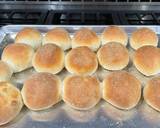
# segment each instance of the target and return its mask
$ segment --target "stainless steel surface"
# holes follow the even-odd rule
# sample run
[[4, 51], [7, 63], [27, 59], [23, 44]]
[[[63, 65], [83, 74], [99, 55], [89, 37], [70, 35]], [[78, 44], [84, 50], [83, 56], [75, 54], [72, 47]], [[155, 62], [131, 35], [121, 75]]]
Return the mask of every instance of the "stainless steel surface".
[[8, 10], [0, 10], [0, 26], [11, 24], [30, 24], [34, 25], [39, 24], [43, 24], [52, 25], [50, 24], [59, 25], [115, 25], [113, 24], [120, 25], [150, 25], [148, 24], [156, 25], [160, 24], [160, 12], [158, 11], [118, 11], [104, 10], [106, 11], [98, 10], [65, 10], [61, 11], [51, 10], [52, 11], [44, 10], [37, 10], [33, 9], [29, 10], [25, 9], [19, 10], [10, 9]]
[[73, 5], [88, 5], [86, 4], [91, 5], [102, 5], [117, 4], [126, 5], [130, 4], [134, 5], [143, 4], [141, 5], [150, 4], [156, 5], [156, 4], [160, 2], [157, 0], [0, 0], [0, 2], [4, 3], [4, 2], [16, 4], [16, 3], [23, 4], [40, 4], [44, 3], [48, 4], [50, 3], [52, 4], [63, 5], [61, 4], [66, 5], [68, 4]]
[[66, 10], [64, 9], [70, 10], [75, 9], [73, 10], [84, 9], [88, 9], [95, 10], [93, 9], [106, 10], [149, 10], [160, 10], [159, 6], [160, 4], [160, 2], [157, 0], [0, 0], [0, 8], [3, 9], [36, 9], [61, 10]]
[[106, 11], [104, 10], [111, 11], [117, 11], [115, 10], [124, 11], [128, 10], [135, 11], [139, 11], [137, 10], [146, 11], [156, 11], [160, 10], [159, 6], [160, 4], [160, 2], [150, 3], [131, 3], [111, 3], [103, 4], [95, 5], [97, 4], [92, 5], [88, 4], [83, 5], [77, 4], [57, 4], [53, 2], [36, 2], [36, 3], [31, 1], [27, 2], [17, 1], [11, 2], [13, 1], [7, 2], [9, 1], [0, 1], [0, 8], [3, 9], [44, 9], [57, 11], [70, 10], [94, 10], [98, 9], [96, 10]]
[[[90, 110], [86, 111], [80, 111], [74, 110], [70, 108], [62, 101], [55, 106], [47, 110], [38, 112], [29, 111], [25, 106], [15, 120], [6, 125], [2, 126], [2, 128], [83, 128], [81, 127], [88, 128], [145, 128], [152, 128], [150, 127], [159, 128], [160, 126], [160, 113], [156, 111], [147, 105], [141, 97], [141, 100], [138, 105], [138, 106], [131, 110], [127, 111], [120, 110], [114, 107], [108, 103], [102, 100], [99, 102], [97, 106]], [[13, 43], [16, 33], [24, 27], [27, 26], [12, 25], [9, 26], [5, 26], [0, 29], [0, 39], [2, 39], [0, 46], [0, 53], [5, 46], [5, 45], [9, 43]], [[51, 26], [47, 25], [45, 26], [41, 25], [39, 26], [30, 26], [36, 28], [40, 30], [44, 34], [50, 29], [56, 27], [62, 27], [68, 30], [72, 36], [75, 31], [82, 27], [87, 27], [91, 28], [99, 34], [103, 31], [104, 27], [108, 26]], [[18, 74], [14, 74], [11, 80], [12, 84], [13, 83], [20, 89], [22, 88], [22, 84], [25, 79], [32, 74], [35, 73], [34, 69], [29, 69]], [[146, 85], [144, 84], [152, 77], [146, 77], [137, 71], [133, 65], [130, 58], [130, 64], [123, 70], [125, 70], [133, 74], [142, 82], [142, 86]], [[94, 75], [98, 77], [101, 82], [106, 74], [111, 72], [103, 69], [104, 68], [99, 67], [97, 71]], [[135, 29], [141, 27], [145, 26], [120, 26], [125, 29], [129, 36]], [[160, 26], [147, 26], [155, 31], [159, 36], [160, 32]], [[62, 81], [64, 77], [69, 74], [65, 69], [57, 75], [61, 76]], [[127, 48], [129, 49], [130, 57], [131, 59], [134, 51], [128, 44]]]

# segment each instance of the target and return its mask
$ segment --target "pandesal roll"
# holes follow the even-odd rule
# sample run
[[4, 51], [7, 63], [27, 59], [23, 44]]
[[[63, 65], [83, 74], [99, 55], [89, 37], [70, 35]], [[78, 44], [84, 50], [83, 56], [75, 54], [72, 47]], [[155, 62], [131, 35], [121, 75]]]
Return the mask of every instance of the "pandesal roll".
[[152, 46], [148, 46], [150, 45], [141, 47], [135, 51], [133, 58], [133, 62], [138, 71], [139, 71], [143, 74], [147, 76], [155, 75], [159, 73], [160, 73], [160, 52], [159, 48]]
[[104, 45], [98, 50], [97, 55], [100, 65], [104, 68], [110, 70], [120, 70], [127, 66], [129, 62], [129, 54], [127, 48], [123, 45], [119, 43], [113, 42], [109, 42], [111, 43], [108, 43]]
[[105, 28], [101, 35], [101, 39], [102, 45], [103, 45], [110, 42], [117, 42], [123, 44], [125, 47], [127, 45], [128, 41], [128, 36], [126, 32], [124, 31], [126, 30], [122, 30], [124, 29], [117, 26], [110, 26], [106, 28]]
[[63, 99], [66, 104], [71, 107], [78, 110], [87, 110], [95, 106], [99, 101], [101, 97], [100, 84], [100, 83], [96, 77], [86, 76], [80, 76], [74, 75], [76, 76], [69, 76], [64, 79], [63, 84]]
[[140, 28], [134, 31], [131, 35], [130, 40], [130, 44], [132, 48], [136, 50], [137, 49], [143, 46], [148, 45], [157, 46], [158, 44], [158, 37], [154, 31], [152, 29], [143, 27], [144, 28]]
[[89, 75], [93, 74], [96, 70], [98, 66], [98, 63], [96, 55], [91, 49], [85, 46], [81, 46], [81, 47], [74, 48], [68, 52], [65, 58], [65, 66], [67, 70], [71, 73], [81, 75]]
[[29, 109], [34, 110], [43, 110], [49, 108], [60, 101], [61, 97], [60, 98], [61, 93], [60, 88], [61, 90], [61, 81], [59, 77], [50, 73], [46, 73], [45, 72], [41, 73], [36, 73], [32, 75], [25, 81], [21, 92], [24, 103]]
[[6, 62], [13, 71], [14, 73], [16, 72], [20, 72], [28, 68], [32, 67], [31, 60], [32, 62], [32, 58], [34, 54], [34, 51], [32, 47], [26, 44], [18, 43], [11, 43], [13, 44], [8, 44], [4, 49], [2, 53], [1, 60], [2, 58], [2, 61]]
[[116, 71], [111, 73], [107, 76], [106, 77], [103, 81], [103, 99], [105, 100], [114, 106], [120, 109], [124, 109], [127, 110], [132, 108], [136, 106], [138, 103], [141, 97], [141, 84], [139, 80], [136, 77], [129, 73], [125, 71]]
[[37, 29], [30, 27], [26, 27], [24, 28], [18, 32], [15, 38], [15, 43], [22, 43], [30, 45], [32, 48], [36, 49], [41, 46], [42, 42], [42, 35]]
[[0, 125], [6, 124], [7, 123], [13, 120], [20, 112], [22, 108], [23, 104], [21, 94], [19, 90], [13, 85], [7, 82], [0, 82]]
[[100, 40], [96, 33], [92, 30], [87, 28], [82, 28], [78, 30], [74, 35], [72, 41], [72, 48], [74, 48], [82, 46], [86, 46], [90, 48], [94, 51], [95, 51], [99, 48], [100, 44]]
[[160, 77], [158, 76], [159, 77], [155, 77], [149, 80], [145, 86], [143, 92], [144, 99], [147, 104], [153, 108], [158, 111], [160, 111], [160, 98], [159, 100], [160, 94]]
[[42, 46], [36, 51], [36, 52], [33, 58], [32, 63], [33, 66], [37, 72], [48, 72], [54, 74], [58, 73], [59, 72], [63, 69], [64, 65], [64, 53], [62, 49], [58, 46], [54, 44], [46, 44]]
[[55, 44], [60, 47], [64, 50], [66, 50], [70, 48], [71, 48], [71, 38], [68, 32], [63, 28], [55, 28], [50, 30], [46, 33], [46, 34], [43, 39], [43, 44], [51, 43]]

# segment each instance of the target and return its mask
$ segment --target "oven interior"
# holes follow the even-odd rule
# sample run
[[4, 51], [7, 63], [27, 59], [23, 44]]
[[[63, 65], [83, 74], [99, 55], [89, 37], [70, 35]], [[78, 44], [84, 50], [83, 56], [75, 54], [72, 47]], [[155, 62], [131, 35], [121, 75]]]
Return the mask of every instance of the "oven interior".
[[0, 26], [11, 24], [32, 24], [37, 25], [41, 24], [54, 25], [114, 25], [112, 24], [119, 25], [160, 25], [160, 4], [159, 0], [0, 0]]

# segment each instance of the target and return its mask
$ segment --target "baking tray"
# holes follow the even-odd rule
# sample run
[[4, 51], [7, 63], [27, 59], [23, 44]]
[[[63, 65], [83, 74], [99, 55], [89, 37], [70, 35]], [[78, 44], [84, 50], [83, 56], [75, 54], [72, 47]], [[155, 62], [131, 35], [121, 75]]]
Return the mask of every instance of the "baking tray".
[[[42, 111], [35, 112], [29, 110], [24, 106], [20, 114], [12, 122], [0, 127], [5, 128], [83, 128], [81, 127], [88, 128], [152, 128], [160, 128], [160, 113], [156, 111], [147, 105], [142, 98], [138, 105], [134, 108], [128, 111], [120, 110], [114, 107], [108, 103], [102, 100], [93, 108], [87, 111], [81, 111], [75, 110], [69, 107], [62, 101], [56, 105], [49, 109]], [[57, 27], [62, 27], [69, 31], [72, 37], [74, 32], [82, 27], [92, 28], [99, 36], [103, 29], [108, 26], [64, 26], [42, 25], [10, 25], [8, 26], [3, 26], [0, 30], [0, 54], [4, 47], [9, 43], [13, 43], [16, 33], [24, 27], [33, 27], [37, 29], [44, 34], [50, 29]], [[129, 45], [127, 45], [130, 55], [130, 62], [128, 66], [123, 70], [125, 70], [135, 75], [141, 82], [143, 87], [151, 77], [146, 77], [137, 71], [133, 65], [132, 58], [134, 51]], [[11, 79], [11, 83], [12, 83], [20, 89], [22, 88], [23, 84], [22, 84], [25, 79], [32, 74], [36, 72], [32, 67], [20, 73], [14, 74]], [[160, 33], [160, 26], [120, 26], [125, 29], [129, 36], [136, 29], [142, 27], [148, 27], [152, 29], [159, 35]], [[104, 76], [111, 72], [103, 69], [100, 66], [95, 74], [101, 82], [103, 80]], [[69, 74], [65, 69], [58, 74], [62, 80], [65, 76]]]

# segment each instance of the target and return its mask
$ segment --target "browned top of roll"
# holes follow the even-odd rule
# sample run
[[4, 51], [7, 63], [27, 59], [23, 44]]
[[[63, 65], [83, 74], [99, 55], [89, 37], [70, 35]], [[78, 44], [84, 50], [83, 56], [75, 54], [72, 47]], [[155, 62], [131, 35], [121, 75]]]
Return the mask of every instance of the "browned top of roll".
[[105, 44], [109, 42], [117, 42], [123, 44], [123, 45], [127, 45], [128, 39], [127, 33], [121, 28], [117, 26], [110, 26], [106, 28], [105, 28], [101, 36], [102, 44]]
[[[22, 38], [33, 39], [39, 39], [41, 36], [40, 32], [34, 28], [28, 27], [26, 27], [22, 29], [17, 35], [15, 39], [17, 41], [24, 39]], [[23, 42], [22, 41], [22, 43], [23, 43]]]
[[98, 38], [95, 32], [87, 28], [83, 28], [79, 30], [75, 33], [74, 38], [73, 40], [79, 44], [89, 44], [87, 43], [91, 44], [95, 42], [96, 41], [98, 41]]
[[153, 78], [147, 82], [146, 86], [144, 87], [144, 91], [143, 95], [144, 93], [144, 98], [147, 103], [154, 108], [159, 111], [160, 111], [160, 104], [159, 100], [160, 94], [160, 77], [155, 77]]
[[106, 100], [113, 105], [119, 108], [124, 109], [129, 109], [135, 106], [138, 102], [141, 96], [141, 84], [139, 80], [135, 77], [129, 73], [125, 71], [118, 71], [110, 74], [104, 79], [103, 84], [103, 96], [105, 100]]
[[63, 59], [63, 52], [61, 48], [53, 44], [46, 44], [44, 45], [38, 49], [34, 57], [34, 64], [36, 64], [36, 66], [41, 67], [46, 67], [48, 68], [53, 67], [57, 67]]
[[24, 43], [29, 45], [35, 49], [37, 49], [41, 44], [42, 40], [42, 36], [40, 32], [36, 29], [31, 27], [26, 27], [24, 28], [18, 32], [15, 38], [15, 43]]
[[65, 50], [71, 47], [71, 39], [69, 33], [63, 28], [56, 28], [49, 30], [46, 34], [43, 40], [43, 44], [50, 43], [56, 44], [57, 45], [63, 49]]
[[16, 117], [16, 116], [20, 111], [23, 105], [23, 104], [20, 92], [18, 89], [9, 83], [7, 82], [0, 82], [0, 125], [6, 124], [7, 123]]
[[47, 108], [56, 103], [59, 101], [60, 86], [60, 82], [58, 78], [54, 75], [49, 73], [44, 73], [44, 72], [42, 73], [38, 73], [34, 74], [27, 79], [24, 83], [24, 85], [22, 89], [22, 94], [25, 105], [29, 108], [33, 110], [39, 110]]
[[64, 42], [69, 38], [66, 38], [70, 36], [69, 35], [67, 31], [65, 29], [61, 28], [53, 28], [55, 29], [51, 29], [50, 32], [49, 30], [45, 36], [46, 39], [49, 39], [47, 41], [51, 43], [53, 42], [51, 41], [55, 41], [58, 42], [56, 41], [60, 42]]
[[108, 69], [111, 70], [121, 69], [127, 65], [129, 61], [129, 55], [128, 51], [126, 47], [119, 43], [113, 42], [109, 43], [108, 43], [104, 45], [99, 49], [98, 54], [97, 52], [98, 58], [100, 63], [103, 67]]
[[16, 43], [11, 43], [13, 44], [8, 44], [4, 49], [2, 53], [2, 55], [1, 59], [9, 65], [9, 67], [11, 67], [14, 73], [15, 72], [19, 72], [30, 67], [31, 67], [31, 62], [34, 52], [33, 48], [30, 46], [26, 44]]
[[82, 28], [77, 31], [76, 32], [73, 37], [72, 42], [72, 48], [75, 48], [81, 46], [87, 46], [93, 50], [94, 51], [95, 51], [99, 48], [100, 44], [100, 40], [96, 33], [94, 31], [87, 28]]
[[63, 99], [73, 107], [77, 109], [87, 109], [94, 106], [99, 100], [100, 98], [100, 84], [98, 80], [94, 77], [88, 76], [70, 76], [65, 79], [63, 85], [64, 85], [63, 92]]
[[146, 75], [150, 75], [150, 74], [152, 75], [156, 73], [157, 72], [159, 72], [160, 68], [160, 50], [157, 48], [153, 46], [144, 46], [140, 48], [135, 52], [134, 56], [133, 61], [135, 65], [140, 71]]
[[15, 44], [14, 43], [7, 45], [4, 49], [2, 55], [2, 57], [6, 57], [7, 58], [12, 59], [12, 61], [16, 62], [19, 61], [17, 62], [21, 61], [22, 63], [27, 60], [28, 60], [28, 58], [29, 54], [28, 54], [32, 48], [29, 46], [25, 44]]
[[147, 28], [140, 28], [136, 30], [132, 33], [130, 40], [130, 42], [131, 46], [135, 49], [137, 49], [145, 45], [148, 45], [157, 46], [158, 42], [158, 37], [155, 32], [151, 29]]
[[86, 72], [89, 72], [95, 69], [95, 67], [96, 69], [98, 64], [97, 60], [96, 55], [92, 50], [85, 46], [83, 46], [75, 48], [68, 52], [67, 56], [66, 57], [66, 61], [67, 65], [66, 63], [68, 69], [72, 68], [73, 70], [79, 74], [82, 74]]

